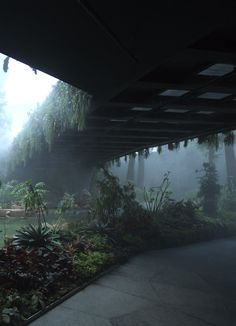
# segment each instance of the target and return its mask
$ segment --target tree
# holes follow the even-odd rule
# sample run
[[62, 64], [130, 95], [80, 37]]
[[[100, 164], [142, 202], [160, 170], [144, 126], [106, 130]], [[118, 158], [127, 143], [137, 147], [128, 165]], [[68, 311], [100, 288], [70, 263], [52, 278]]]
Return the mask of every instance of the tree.
[[129, 155], [129, 160], [127, 174], [127, 180], [133, 182], [134, 182], [135, 168], [135, 156], [133, 155]]
[[226, 169], [227, 179], [228, 190], [231, 192], [235, 189], [236, 185], [236, 161], [235, 157], [234, 148], [232, 144], [226, 145], [228, 144], [224, 144], [225, 154]]
[[139, 188], [144, 188], [144, 183], [145, 167], [144, 156], [142, 155], [138, 155], [138, 171], [137, 180], [137, 184]]
[[218, 198], [220, 194], [220, 190], [221, 188], [219, 184], [218, 183], [218, 175], [214, 164], [207, 163], [203, 163], [203, 171], [202, 169], [203, 175], [199, 178], [200, 188], [198, 193], [198, 197], [200, 198], [204, 213], [208, 216], [216, 217], [217, 211], [218, 202]]

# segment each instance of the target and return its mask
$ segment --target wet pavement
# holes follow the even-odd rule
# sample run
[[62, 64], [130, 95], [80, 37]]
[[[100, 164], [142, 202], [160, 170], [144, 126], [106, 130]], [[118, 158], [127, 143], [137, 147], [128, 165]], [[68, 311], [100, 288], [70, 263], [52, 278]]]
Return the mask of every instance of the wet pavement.
[[169, 249], [150, 251], [132, 258], [125, 264], [100, 279], [30, 324], [33, 326], [117, 326], [204, 326], [208, 325], [223, 326], [236, 325], [236, 238], [229, 238]]

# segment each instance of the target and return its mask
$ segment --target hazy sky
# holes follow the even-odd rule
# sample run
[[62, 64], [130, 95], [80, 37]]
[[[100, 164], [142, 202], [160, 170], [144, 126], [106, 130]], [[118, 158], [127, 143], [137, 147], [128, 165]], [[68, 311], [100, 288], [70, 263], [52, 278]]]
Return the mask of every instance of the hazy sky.
[[3, 60], [7, 56], [0, 54], [0, 88], [4, 91], [6, 104], [5, 110], [10, 114], [12, 122], [10, 137], [14, 138], [21, 130], [28, 117], [28, 112], [32, 112], [47, 96], [50, 92], [57, 79], [39, 71], [37, 71], [37, 76], [30, 67], [10, 58], [9, 64], [9, 68], [7, 72], [3, 72]]

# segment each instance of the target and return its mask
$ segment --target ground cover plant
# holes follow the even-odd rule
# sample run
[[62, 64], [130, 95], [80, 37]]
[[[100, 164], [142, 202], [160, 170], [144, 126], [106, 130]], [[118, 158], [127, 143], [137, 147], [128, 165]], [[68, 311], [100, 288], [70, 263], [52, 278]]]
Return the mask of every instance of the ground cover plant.
[[[87, 282], [110, 266], [124, 261], [133, 254], [149, 248], [158, 248], [182, 244], [236, 234], [236, 221], [231, 219], [207, 216], [204, 213], [204, 206], [197, 200], [177, 201], [172, 199], [169, 190], [169, 173], [165, 174], [161, 185], [155, 189], [145, 190], [144, 202], [140, 203], [136, 199], [135, 187], [130, 183], [121, 185], [116, 177], [110, 174], [107, 170], [103, 170], [102, 176], [97, 181], [95, 192], [89, 195], [87, 216], [77, 220], [69, 220], [62, 216], [67, 209], [74, 208], [74, 196], [66, 194], [59, 203], [57, 211], [57, 219], [51, 220], [47, 219], [45, 212], [46, 205], [45, 201], [46, 187], [41, 183], [34, 185], [31, 181], [21, 184], [15, 194], [21, 195], [21, 202], [25, 209], [35, 213], [34, 223], [20, 227], [14, 234], [0, 250], [0, 325], [20, 325], [33, 314], [47, 306], [71, 290]], [[42, 209], [44, 215], [42, 219]]]

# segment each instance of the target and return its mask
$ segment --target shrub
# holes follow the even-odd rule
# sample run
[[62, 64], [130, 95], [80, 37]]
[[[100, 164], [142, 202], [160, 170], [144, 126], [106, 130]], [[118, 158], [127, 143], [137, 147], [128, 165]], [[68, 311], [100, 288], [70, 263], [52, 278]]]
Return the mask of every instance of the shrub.
[[193, 226], [199, 223], [199, 213], [198, 206], [194, 201], [190, 200], [184, 201], [184, 200], [175, 202], [177, 201], [172, 200], [165, 204], [161, 211], [160, 212], [158, 218], [165, 223], [165, 222], [169, 224], [171, 228], [188, 228]]
[[110, 241], [107, 235], [96, 234], [89, 236], [87, 239], [89, 242], [91, 248], [96, 251], [107, 251], [111, 250], [112, 246]]
[[125, 211], [128, 214], [138, 205], [134, 188], [134, 186], [130, 183], [120, 186], [118, 178], [112, 175], [108, 171], [104, 170], [103, 171], [104, 176], [101, 180], [97, 181], [97, 192], [91, 201], [90, 213], [90, 217], [95, 220], [104, 225], [113, 226], [117, 223], [119, 216], [120, 218]]
[[102, 271], [105, 267], [113, 262], [113, 256], [112, 254], [104, 253], [96, 251], [89, 251], [86, 253], [81, 253], [79, 254], [74, 256], [74, 260], [73, 261], [75, 270], [77, 271], [82, 278], [87, 279], [88, 279], [94, 276], [98, 273]]
[[100, 221], [105, 224], [112, 224], [116, 218], [119, 214], [119, 210], [122, 206], [122, 200], [123, 196], [122, 189], [119, 183], [118, 178], [112, 175], [104, 169], [103, 171], [104, 175], [102, 179], [97, 181], [97, 185], [98, 191], [96, 195], [91, 202], [90, 213], [93, 218], [97, 218]]
[[10, 246], [0, 251], [0, 260], [2, 263], [0, 267], [0, 282], [1, 288], [11, 289], [12, 288], [24, 291], [36, 289], [41, 289], [41, 292], [45, 294], [50, 293], [57, 290], [58, 282], [63, 281], [65, 279], [73, 281], [75, 274], [74, 274], [72, 258], [68, 252], [61, 248], [55, 246], [52, 251], [45, 247], [34, 249], [27, 251], [23, 249], [19, 249], [14, 246]]

